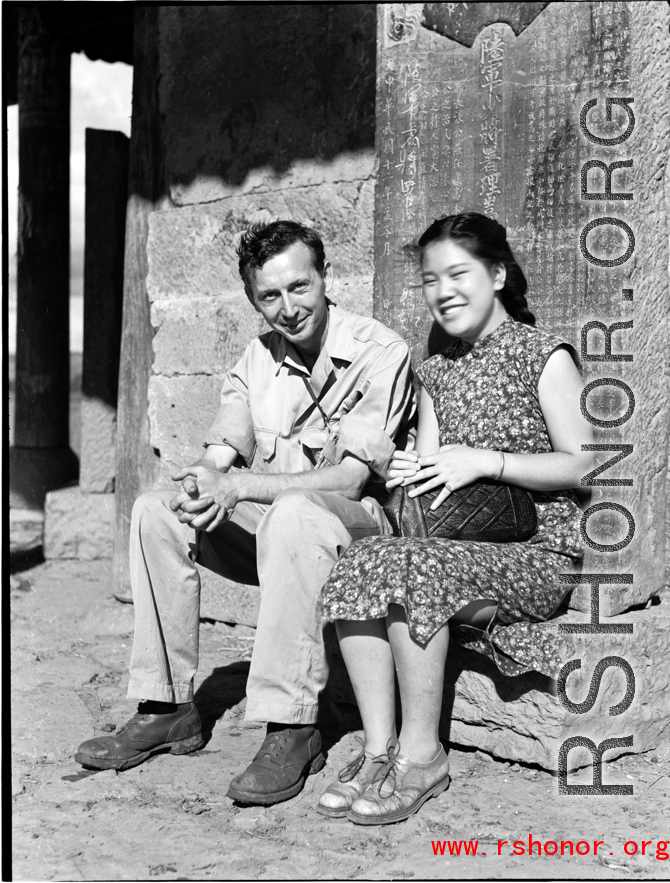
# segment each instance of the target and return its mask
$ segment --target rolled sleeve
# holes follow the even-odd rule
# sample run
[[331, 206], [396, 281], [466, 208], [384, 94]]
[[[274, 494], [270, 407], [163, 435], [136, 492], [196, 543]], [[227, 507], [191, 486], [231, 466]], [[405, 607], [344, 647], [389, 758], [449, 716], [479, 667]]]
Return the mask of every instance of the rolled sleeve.
[[207, 432], [203, 443], [205, 447], [212, 445], [227, 445], [234, 448], [244, 459], [249, 464], [253, 458], [256, 444], [250, 415], [247, 409], [243, 406], [232, 403], [220, 407], [213, 423]]
[[384, 478], [397, 443], [404, 446], [415, 421], [416, 404], [413, 386], [410, 353], [404, 341], [398, 341], [384, 349], [369, 371], [356, 400], [348, 412], [341, 415], [334, 459], [339, 464], [348, 454], [366, 463], [373, 472]]
[[341, 419], [339, 435], [336, 448], [336, 459], [339, 463], [347, 455], [351, 455], [364, 462], [377, 474], [384, 475], [395, 449], [395, 444], [389, 435], [382, 429], [372, 425], [364, 419], [352, 415], [348, 415]]
[[244, 358], [225, 376], [221, 391], [221, 404], [213, 423], [207, 432], [203, 443], [205, 447], [212, 445], [227, 445], [234, 448], [244, 459], [247, 463], [251, 463], [255, 453], [256, 443], [249, 404], [248, 387], [245, 377], [245, 366]]

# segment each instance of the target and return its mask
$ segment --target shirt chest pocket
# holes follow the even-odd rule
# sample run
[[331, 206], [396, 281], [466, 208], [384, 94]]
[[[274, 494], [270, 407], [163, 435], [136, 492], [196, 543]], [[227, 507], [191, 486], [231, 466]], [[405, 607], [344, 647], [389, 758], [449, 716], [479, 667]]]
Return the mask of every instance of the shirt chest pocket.
[[276, 454], [276, 449], [278, 433], [277, 431], [254, 427], [254, 431], [257, 447], [257, 454], [259, 454], [263, 461], [267, 463], [272, 461]]

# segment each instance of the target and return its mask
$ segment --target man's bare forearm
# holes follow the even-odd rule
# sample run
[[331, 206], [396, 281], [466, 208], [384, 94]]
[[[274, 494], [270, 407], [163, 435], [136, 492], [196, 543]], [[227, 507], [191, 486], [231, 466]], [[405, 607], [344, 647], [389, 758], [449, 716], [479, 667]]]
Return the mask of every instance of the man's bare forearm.
[[226, 457], [220, 451], [219, 456], [209, 457], [181, 470], [172, 478], [182, 482], [182, 491], [170, 503], [170, 507], [177, 513], [180, 521], [191, 524], [194, 528], [212, 531], [225, 521], [238, 503], [245, 501], [272, 504], [279, 493], [292, 488], [338, 493], [352, 500], [359, 500], [362, 489], [370, 474], [370, 469], [366, 464], [352, 457], [346, 457], [341, 464], [293, 474], [254, 473], [248, 470], [227, 471], [232, 464], [230, 452]]
[[369, 469], [366, 464], [352, 457], [346, 457], [340, 465], [292, 474], [257, 473], [246, 470], [236, 470], [225, 474], [216, 469], [212, 461], [187, 467], [175, 475], [174, 479], [182, 482], [182, 493], [176, 497], [171, 504], [175, 511], [180, 507], [190, 514], [212, 504], [229, 511], [240, 502], [246, 501], [271, 504], [280, 492], [293, 488], [308, 490], [336, 492], [352, 500], [358, 500], [362, 489], [369, 475]]
[[367, 465], [353, 458], [346, 458], [344, 462], [336, 466], [327, 466], [319, 469], [291, 474], [249, 473], [236, 473], [234, 477], [237, 488], [238, 501], [246, 500], [254, 502], [270, 504], [280, 492], [293, 488], [308, 490], [336, 492], [352, 500], [358, 500], [370, 473]]

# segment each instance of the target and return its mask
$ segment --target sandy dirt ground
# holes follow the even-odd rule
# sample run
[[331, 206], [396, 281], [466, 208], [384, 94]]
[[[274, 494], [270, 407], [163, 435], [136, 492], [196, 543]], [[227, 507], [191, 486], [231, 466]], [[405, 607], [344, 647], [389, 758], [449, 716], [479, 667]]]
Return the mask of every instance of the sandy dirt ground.
[[[84, 771], [72, 758], [79, 741], [113, 730], [135, 712], [135, 704], [125, 699], [126, 669], [133, 631], [133, 608], [113, 600], [109, 585], [109, 562], [38, 562], [24, 556], [11, 578], [12, 801], [13, 875], [15, 880], [132, 880], [522, 878], [669, 879], [670, 861], [654, 857], [658, 841], [670, 838], [670, 746], [643, 756], [628, 756], [607, 767], [603, 780], [635, 785], [632, 797], [558, 797], [556, 780], [543, 771], [497, 761], [479, 752], [451, 749], [453, 780], [450, 789], [406, 822], [390, 826], [365, 828], [319, 816], [314, 808], [319, 795], [341, 767], [358, 752], [355, 710], [326, 707], [321, 724], [329, 755], [325, 770], [310, 778], [298, 798], [266, 809], [237, 806], [225, 796], [230, 778], [244, 768], [263, 739], [263, 725], [243, 720], [244, 689], [254, 630], [204, 622], [201, 627], [201, 661], [196, 698], [205, 723], [207, 743], [202, 750], [185, 758], [162, 754], [125, 773]], [[528, 843], [529, 835], [538, 841], [585, 841], [591, 846], [585, 856], [512, 856], [513, 841]], [[479, 841], [474, 855], [435, 855], [433, 841]], [[627, 855], [631, 842], [652, 841], [643, 854]], [[593, 840], [605, 841], [594, 858]]]

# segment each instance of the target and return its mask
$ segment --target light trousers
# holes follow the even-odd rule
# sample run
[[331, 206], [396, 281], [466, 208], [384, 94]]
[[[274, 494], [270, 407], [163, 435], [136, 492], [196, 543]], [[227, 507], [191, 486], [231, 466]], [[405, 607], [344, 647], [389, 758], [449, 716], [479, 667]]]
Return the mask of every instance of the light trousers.
[[260, 609], [247, 687], [246, 718], [283, 723], [315, 723], [318, 712], [318, 698], [327, 681], [328, 671], [322, 628], [320, 592], [335, 562], [354, 540], [384, 531], [384, 516], [377, 504], [355, 502], [335, 493], [291, 489], [281, 492], [270, 506], [242, 501], [235, 509], [231, 519], [209, 534], [179, 522], [177, 514], [168, 507], [174, 491], [144, 493], [134, 504], [130, 540], [131, 583], [135, 610], [135, 631], [130, 665], [129, 698], [182, 703], [193, 699], [194, 679], [198, 666], [200, 580], [195, 561], [233, 581], [260, 586]]

